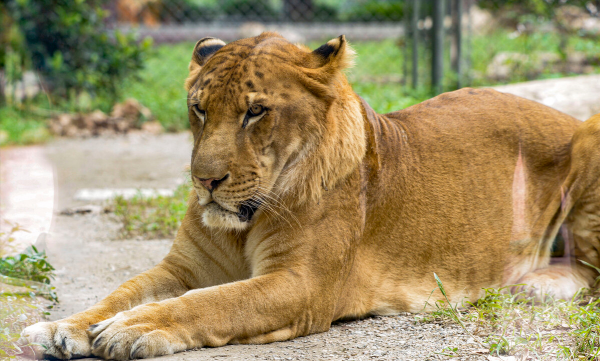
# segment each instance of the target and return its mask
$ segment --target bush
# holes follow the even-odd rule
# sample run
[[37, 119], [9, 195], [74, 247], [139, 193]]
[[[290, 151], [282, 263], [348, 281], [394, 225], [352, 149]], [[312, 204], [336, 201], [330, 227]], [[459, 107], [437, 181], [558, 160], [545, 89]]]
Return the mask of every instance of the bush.
[[[18, 53], [17, 59], [22, 59], [18, 65], [36, 71], [42, 78], [46, 89], [59, 96], [70, 97], [86, 92], [92, 95], [101, 94], [115, 100], [120, 85], [126, 78], [142, 68], [145, 51], [150, 45], [149, 40], [138, 44], [133, 34], [125, 35], [117, 31], [110, 33], [103, 22], [109, 13], [101, 7], [102, 0], [6, 0], [5, 5], [11, 32], [15, 35], [8, 39], [2, 39], [1, 47], [9, 47], [9, 51], [2, 55], [8, 59], [8, 53]], [[7, 67], [11, 64], [3, 64]]]

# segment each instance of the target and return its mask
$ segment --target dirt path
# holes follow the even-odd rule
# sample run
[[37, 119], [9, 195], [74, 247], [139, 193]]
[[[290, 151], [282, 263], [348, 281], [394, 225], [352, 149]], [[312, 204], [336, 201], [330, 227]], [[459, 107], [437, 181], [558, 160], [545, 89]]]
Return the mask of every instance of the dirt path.
[[[171, 240], [117, 240], [120, 225], [111, 219], [110, 215], [94, 214], [67, 216], [55, 213], [52, 230], [45, 240], [45, 247], [51, 262], [57, 268], [57, 279], [55, 283], [60, 302], [51, 315], [51, 319], [59, 319], [87, 308], [109, 293], [124, 281], [158, 263], [170, 249]], [[47, 155], [54, 169], [56, 189], [56, 211], [91, 203], [75, 199], [75, 195], [79, 189], [174, 188], [182, 181], [184, 166], [188, 163], [191, 150], [188, 133], [164, 135], [157, 137], [136, 134], [125, 137], [99, 138], [84, 140], [59, 140], [47, 146]]]
[[[210, 359], [245, 360], [249, 359], [268, 360], [335, 360], [340, 359], [430, 360], [447, 358], [434, 352], [441, 352], [447, 347], [458, 347], [461, 360], [483, 360], [488, 359], [475, 351], [479, 348], [458, 326], [418, 323], [412, 315], [406, 314], [390, 317], [380, 317], [335, 324], [329, 332], [267, 345], [237, 345], [191, 351], [161, 358], [161, 360], [199, 360]], [[51, 262], [57, 269], [56, 287], [60, 302], [51, 312], [50, 320], [57, 320], [85, 309], [104, 297], [124, 281], [156, 264], [169, 251], [171, 240], [119, 240], [117, 236], [119, 224], [112, 220], [110, 215], [91, 214], [67, 216], [55, 213], [51, 230], [37, 245], [45, 248]], [[184, 178], [183, 168], [189, 161], [191, 146], [189, 134], [164, 135], [156, 137], [136, 135], [121, 137], [84, 140], [58, 140], [48, 146], [46, 154], [54, 170], [55, 196], [55, 210], [87, 204], [74, 198], [75, 193], [81, 188], [173, 188]]]

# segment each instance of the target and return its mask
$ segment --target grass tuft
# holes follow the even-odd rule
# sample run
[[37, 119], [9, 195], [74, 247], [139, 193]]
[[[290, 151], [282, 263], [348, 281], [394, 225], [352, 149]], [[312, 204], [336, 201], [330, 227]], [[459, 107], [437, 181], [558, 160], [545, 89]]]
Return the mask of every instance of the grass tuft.
[[[600, 301], [598, 292], [583, 289], [570, 300], [556, 300], [549, 298], [543, 302], [536, 302], [524, 293], [512, 294], [508, 291], [512, 286], [496, 289], [484, 289], [485, 295], [475, 303], [465, 302], [465, 309], [451, 306], [441, 280], [434, 274], [437, 284], [445, 299], [436, 303], [437, 308], [433, 313], [415, 316], [418, 322], [433, 322], [444, 321], [458, 323], [476, 342], [478, 338], [484, 339], [482, 343], [492, 355], [505, 356], [532, 357], [537, 360], [600, 360]], [[445, 349], [437, 353], [451, 357], [462, 354], [460, 349]]]
[[0, 274], [13, 278], [16, 278], [33, 281], [46, 284], [50, 284], [54, 276], [53, 274], [54, 268], [47, 260], [47, 257], [44, 251], [39, 251], [36, 247], [32, 245], [19, 254], [14, 256], [8, 256], [0, 259]]
[[145, 197], [138, 195], [133, 198], [128, 200], [121, 197], [115, 198], [114, 203], [115, 214], [120, 222], [123, 224], [122, 232], [122, 236], [127, 238], [134, 237], [142, 237], [147, 239], [168, 238], [173, 238], [179, 227], [187, 210], [187, 199], [191, 190], [191, 185], [187, 182], [178, 187], [172, 197], [158, 196], [160, 197]]

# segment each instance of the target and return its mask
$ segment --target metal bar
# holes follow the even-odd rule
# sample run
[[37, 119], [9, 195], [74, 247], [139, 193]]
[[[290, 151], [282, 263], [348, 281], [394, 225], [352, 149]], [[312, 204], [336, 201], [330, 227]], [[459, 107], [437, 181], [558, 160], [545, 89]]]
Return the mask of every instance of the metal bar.
[[401, 82], [401, 84], [405, 86], [407, 85], [408, 71], [408, 51], [409, 43], [408, 45], [409, 34], [413, 29], [409, 26], [408, 7], [405, 2], [405, 6], [403, 8], [403, 33], [404, 31], [403, 38], [403, 76]]
[[473, 6], [473, 0], [467, 0], [467, 16], [468, 20], [467, 31], [467, 42], [465, 62], [466, 62], [466, 70], [467, 68], [465, 79], [467, 85], [470, 86], [472, 81], [469, 69], [473, 68], [472, 67], [472, 36], [473, 38], [472, 29], [472, 12], [471, 10]]
[[455, 31], [456, 43], [456, 58], [457, 86], [458, 89], [462, 88], [463, 81], [462, 80], [463, 75], [462, 50], [462, 17], [463, 13], [462, 8], [462, 4], [463, 0], [455, 0], [456, 4], [456, 10], [457, 19]]
[[412, 87], [416, 89], [418, 86], [418, 57], [419, 35], [419, 31], [418, 27], [420, 0], [412, 0], [412, 15], [411, 19], [412, 41]]
[[433, 5], [433, 26], [432, 67], [432, 89], [436, 95], [442, 92], [443, 71], [444, 35], [444, 0], [434, 0]]

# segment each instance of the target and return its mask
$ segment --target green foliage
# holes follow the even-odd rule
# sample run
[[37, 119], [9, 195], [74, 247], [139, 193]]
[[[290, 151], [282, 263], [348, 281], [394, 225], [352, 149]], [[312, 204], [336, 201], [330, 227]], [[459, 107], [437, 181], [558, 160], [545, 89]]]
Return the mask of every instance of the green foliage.
[[139, 74], [139, 81], [126, 82], [123, 87], [123, 98], [133, 98], [149, 108], [158, 121], [169, 131], [178, 131], [188, 128], [187, 109], [186, 101], [187, 95], [183, 85], [184, 81], [188, 74], [188, 65], [191, 58], [194, 43], [182, 43], [174, 45], [165, 45], [156, 48], [146, 62], [146, 67]]
[[47, 257], [44, 251], [40, 251], [33, 245], [26, 249], [23, 253], [13, 256], [8, 256], [0, 259], [0, 274], [10, 277], [28, 280], [49, 284], [54, 277], [54, 267], [47, 261]]
[[99, 94], [111, 98], [115, 98], [123, 81], [142, 67], [146, 49], [150, 46], [149, 40], [138, 44], [133, 34], [126, 35], [118, 31], [108, 32], [104, 24], [104, 20], [108, 14], [101, 6], [103, 2], [99, 0], [8, 0], [5, 5], [11, 25], [10, 29], [16, 34], [10, 39], [5, 39], [1, 48], [9, 47], [11, 53], [17, 53], [22, 60], [19, 65], [25, 69], [29, 68], [34, 69], [42, 76], [48, 90], [63, 97], [74, 97], [83, 91], [93, 95]]
[[331, 4], [317, 2], [313, 2], [314, 10], [314, 21], [323, 22], [335, 22], [339, 20], [339, 7], [330, 5]]
[[[486, 78], [486, 72], [488, 66], [496, 55], [502, 52], [514, 52], [526, 55], [531, 63], [535, 62], [542, 53], [552, 53], [561, 55], [561, 38], [558, 34], [546, 32], [536, 32], [515, 37], [508, 30], [498, 30], [491, 34], [474, 37], [472, 45], [472, 86], [490, 86], [500, 83]], [[557, 78], [576, 74], [557, 72], [549, 67], [543, 67], [534, 72], [528, 71], [533, 64], [525, 64], [525, 66], [510, 74], [509, 78], [501, 83], [512, 83], [538, 79]], [[597, 40], [575, 36], [571, 36], [568, 41], [570, 50], [583, 53], [589, 59], [600, 58], [600, 49]], [[593, 65], [595, 72], [599, 72], [600, 68], [598, 65]]]
[[0, 146], [7, 144], [16, 144], [23, 145], [41, 143], [49, 139], [50, 135], [46, 127], [46, 119], [18, 109], [14, 107], [0, 107], [0, 132], [2, 136], [0, 140]]
[[162, 196], [150, 198], [139, 195], [129, 200], [119, 197], [115, 198], [114, 203], [115, 214], [123, 225], [123, 237], [142, 236], [148, 239], [165, 238], [169, 238], [173, 237], [178, 229], [187, 210], [187, 199], [191, 191], [191, 187], [189, 183], [184, 183], [178, 187], [172, 197], [166, 197]]
[[[420, 322], [437, 322], [441, 320], [455, 322], [463, 327], [476, 342], [484, 344], [492, 355], [517, 355], [527, 353], [535, 359], [570, 359], [597, 360], [600, 355], [600, 301], [597, 294], [583, 289], [570, 300], [556, 300], [548, 298], [543, 302], [537, 302], [524, 293], [512, 294], [509, 290], [517, 284], [498, 289], [484, 289], [484, 296], [474, 303], [468, 302], [459, 309], [448, 302], [447, 295], [439, 278], [434, 277], [446, 301], [438, 301], [434, 312], [417, 316], [416, 320]], [[461, 354], [459, 349], [445, 349], [437, 353], [450, 357]], [[485, 339], [480, 342], [479, 337]]]
[[[57, 301], [57, 297], [54, 291], [54, 288], [49, 285], [54, 276], [54, 267], [47, 260], [45, 251], [40, 251], [33, 245], [25, 249], [21, 254], [6, 256], [6, 254], [14, 251], [12, 244], [14, 240], [13, 234], [17, 232], [26, 231], [17, 224], [13, 225], [8, 222], [11, 227], [10, 231], [0, 233], [0, 283], [25, 288], [33, 298], [35, 294], [39, 294], [53, 300]], [[5, 293], [1, 293], [0, 295], [5, 295]]]
[[477, 2], [479, 7], [496, 11], [501, 10], [509, 11], [515, 14], [515, 16], [524, 15], [529, 15], [540, 16], [549, 19], [553, 16], [554, 12], [558, 7], [566, 5], [572, 5], [587, 9], [586, 5], [591, 1], [587, 0], [481, 0]]
[[572, 331], [575, 340], [575, 344], [568, 356], [581, 357], [587, 360], [597, 360], [600, 353], [600, 300], [596, 300], [580, 308], [575, 312], [572, 313], [569, 318], [570, 323], [578, 325], [578, 328]]
[[341, 16], [342, 20], [358, 22], [379, 21], [386, 21], [395, 22], [403, 20], [404, 12], [404, 7], [405, 1], [395, 0], [388, 0], [384, 1], [378, 0], [361, 0], [363, 1], [358, 1], [349, 7], [348, 10], [342, 12]]
[[[588, 7], [592, 2], [588, 0], [482, 0], [477, 3], [482, 8], [491, 10], [500, 21], [502, 25], [513, 28], [525, 25], [520, 31], [524, 30], [529, 33], [534, 32], [540, 32], [541, 28], [538, 26], [544, 23], [552, 23], [555, 32], [561, 36], [561, 47], [558, 49], [564, 60], [567, 54], [568, 35], [584, 35], [585, 31], [572, 29], [569, 25], [569, 21], [565, 17], [561, 15], [561, 7], [568, 6], [570, 12], [574, 8], [578, 8], [584, 12], [590, 12], [594, 7]], [[597, 34], [591, 33], [592, 37], [597, 37]], [[595, 15], [599, 15], [597, 9]]]

